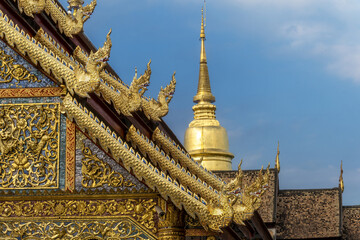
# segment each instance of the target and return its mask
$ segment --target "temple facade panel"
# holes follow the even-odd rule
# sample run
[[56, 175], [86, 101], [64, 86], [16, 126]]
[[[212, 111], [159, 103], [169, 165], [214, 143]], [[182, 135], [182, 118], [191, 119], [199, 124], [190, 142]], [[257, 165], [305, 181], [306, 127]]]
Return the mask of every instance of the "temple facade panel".
[[89, 196], [85, 198], [81, 195], [73, 196], [66, 195], [58, 196], [40, 196], [24, 197], [20, 199], [16, 197], [9, 198], [0, 202], [0, 238], [5, 239], [113, 239], [156, 239], [157, 225], [157, 215], [155, 210], [155, 206], [157, 202], [157, 196], [153, 194], [147, 196], [141, 195], [114, 195], [108, 196], [102, 195], [97, 195]]
[[75, 168], [76, 176], [75, 186], [77, 191], [84, 190], [110, 190], [138, 192], [141, 191], [148, 190], [147, 186], [141, 182], [98, 147], [79, 130], [76, 130], [76, 164]]
[[12, 221], [0, 223], [0, 228], [5, 230], [0, 232], [0, 237], [3, 237], [7, 239], [22, 239], [22, 237], [26, 237], [28, 239], [62, 239], [66, 240], [85, 239], [99, 240], [106, 239], [118, 239], [120, 240], [131, 239], [152, 240], [157, 238], [143, 230], [141, 226], [130, 219], [125, 218], [116, 220], [110, 219], [100, 220], [96, 219], [82, 220], [84, 219], [75, 220], [71, 219], [67, 220], [41, 221], [42, 220], [29, 222], [21, 221]]
[[52, 88], [57, 86], [53, 81], [48, 78], [30, 63], [11, 48], [7, 44], [0, 40], [0, 89], [8, 89], [31, 88]]
[[1, 137], [0, 144], [0, 160], [1, 166], [0, 185], [0, 189], [7, 190], [38, 189], [63, 189], [65, 182], [64, 170], [65, 158], [65, 141], [66, 118], [60, 114], [60, 99], [56, 97], [50, 98], [8, 98], [0, 100], [0, 133]]

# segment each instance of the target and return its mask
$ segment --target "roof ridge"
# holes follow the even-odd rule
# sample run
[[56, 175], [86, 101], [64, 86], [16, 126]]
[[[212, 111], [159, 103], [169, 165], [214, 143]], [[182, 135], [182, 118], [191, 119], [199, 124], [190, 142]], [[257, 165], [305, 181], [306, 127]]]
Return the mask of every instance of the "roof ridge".
[[317, 191], [332, 190], [339, 190], [339, 187], [335, 187], [333, 188], [327, 188], [311, 189], [279, 189], [279, 193], [286, 192], [304, 192]]
[[162, 171], [169, 171], [170, 175], [178, 181], [180, 185], [182, 184], [186, 187], [199, 195], [204, 198], [208, 201], [212, 199], [217, 200], [219, 196], [218, 194], [221, 189], [216, 190], [213, 186], [204, 181], [194, 174], [188, 171], [178, 162], [176, 163], [174, 159], [171, 159], [168, 155], [149, 139], [143, 135], [132, 125], [130, 128], [126, 137], [127, 140], [132, 142], [133, 145], [137, 146], [140, 151], [143, 155], [147, 155], [155, 164], [158, 164]]
[[164, 133], [158, 128], [156, 128], [152, 135], [152, 139], [156, 141], [169, 153], [175, 158], [183, 165], [196, 175], [205, 182], [212, 186], [218, 190], [220, 190], [226, 183], [222, 181], [222, 179], [215, 174], [208, 170], [200, 164], [194, 160], [186, 150], [182, 149], [179, 145], [168, 136]]
[[159, 170], [133, 149], [125, 142], [113, 132], [110, 129], [110, 128], [96, 118], [93, 113], [84, 108], [77, 100], [68, 95], [64, 98], [63, 103], [69, 119], [74, 119], [78, 126], [82, 130], [91, 128], [91, 132], [90, 137], [94, 140], [99, 140], [100, 145], [104, 150], [108, 150], [112, 153], [112, 157], [117, 161], [122, 160], [125, 167], [129, 172], [131, 168], [134, 174], [139, 180], [144, 179], [146, 184], [152, 189], [157, 189], [162, 197], [165, 199], [171, 198], [174, 204], [181, 210], [183, 206], [188, 213], [188, 214], [194, 217], [197, 215], [204, 220], [208, 217], [207, 213], [206, 201], [177, 183], [169, 176]]

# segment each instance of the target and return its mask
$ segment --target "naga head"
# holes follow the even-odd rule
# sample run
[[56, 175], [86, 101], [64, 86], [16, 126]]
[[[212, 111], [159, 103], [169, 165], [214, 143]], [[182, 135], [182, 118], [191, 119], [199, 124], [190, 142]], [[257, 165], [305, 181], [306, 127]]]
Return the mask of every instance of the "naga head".
[[135, 75], [131, 84], [129, 88], [131, 93], [139, 93], [140, 98], [143, 95], [147, 89], [148, 85], [149, 87], [151, 72], [151, 67], [150, 69], [151, 60], [150, 60], [147, 65], [147, 69], [145, 70], [144, 74], [137, 78], [137, 71], [135, 68]]
[[88, 93], [95, 91], [99, 87], [100, 83], [100, 73], [105, 66], [109, 58], [112, 44], [110, 39], [111, 29], [107, 35], [107, 39], [103, 47], [99, 48], [95, 53], [91, 51], [89, 56], [86, 61], [85, 70], [77, 66], [74, 71], [77, 81], [71, 86], [67, 86], [70, 91], [76, 90], [74, 91], [81, 97], [89, 97]]
[[241, 168], [242, 162], [243, 161], [242, 158], [238, 166], [238, 171], [234, 179], [231, 180], [228, 184], [224, 185], [223, 189], [224, 193], [231, 195], [235, 195], [235, 196], [239, 194], [241, 190], [243, 177], [244, 176], [243, 172]]
[[209, 218], [208, 223], [209, 228], [214, 231], [222, 233], [223, 231], [220, 229], [226, 227], [232, 222], [234, 212], [229, 203], [229, 200], [227, 196], [221, 195], [218, 200], [216, 200], [210, 199], [208, 206], [208, 211], [211, 217]]
[[158, 99], [159, 103], [162, 99], [165, 100], [166, 100], [167, 105], [171, 100], [175, 92], [176, 85], [176, 81], [175, 76], [176, 72], [174, 72], [172, 76], [172, 79], [168, 85], [164, 88], [161, 87], [161, 89], [158, 95]]
[[263, 171], [263, 167], [259, 172], [257, 177], [249, 186], [245, 185], [240, 194], [238, 200], [234, 203], [233, 207], [234, 211], [234, 222], [240, 225], [244, 225], [244, 220], [248, 220], [252, 217], [254, 212], [260, 208], [261, 204], [261, 197], [265, 192], [268, 187], [269, 175], [269, 166], [264, 174]]
[[266, 189], [268, 189], [269, 181], [270, 169], [269, 171], [270, 163], [267, 168], [265, 173], [263, 173], [263, 166], [259, 172], [259, 174], [255, 181], [249, 186], [247, 190], [251, 196], [258, 198], [259, 198], [264, 194]]
[[[70, 14], [72, 13], [72, 16], [76, 18], [79, 17], [81, 18], [83, 23], [88, 19], [93, 12], [97, 4], [97, 2], [98, 1], [94, 0], [89, 4], [83, 7], [84, 1], [82, 0], [68, 0], [68, 5], [69, 3], [68, 10], [69, 8], [68, 14]], [[73, 10], [73, 14], [71, 11]]]
[[99, 68], [99, 73], [105, 66], [107, 61], [109, 60], [112, 44], [110, 36], [112, 30], [110, 29], [107, 35], [105, 43], [104, 43], [103, 47], [99, 48], [95, 53], [91, 51], [88, 60], [87, 65], [89, 64], [98, 66]]

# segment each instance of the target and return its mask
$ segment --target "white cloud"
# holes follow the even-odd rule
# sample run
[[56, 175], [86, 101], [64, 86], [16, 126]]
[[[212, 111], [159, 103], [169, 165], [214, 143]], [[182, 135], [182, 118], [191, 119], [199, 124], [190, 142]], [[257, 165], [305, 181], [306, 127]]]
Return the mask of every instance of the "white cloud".
[[307, 47], [307, 46], [316, 44], [316, 42], [321, 41], [328, 36], [332, 34], [332, 29], [328, 26], [324, 24], [320, 23], [307, 23], [295, 22], [293, 23], [287, 23], [283, 25], [280, 29], [280, 36], [281, 36], [289, 41], [289, 45], [294, 48]]
[[328, 55], [332, 56], [332, 61], [327, 65], [327, 69], [332, 72], [344, 78], [350, 79], [355, 82], [360, 83], [360, 44], [355, 46], [343, 45], [336, 45], [328, 47]]
[[[236, 21], [236, 19], [232, 19], [232, 23], [237, 23], [239, 32], [244, 32], [252, 34], [263, 35], [265, 41], [275, 42], [279, 52], [287, 52], [295, 57], [296, 55], [307, 56], [319, 60], [324, 66], [324, 70], [345, 79], [349, 79], [360, 84], [360, 22], [358, 18], [360, 11], [360, 2], [353, 0], [344, 1], [342, 0], [290, 0], [276, 0], [272, 1], [264, 0], [226, 0], [226, 4], [238, 9], [242, 13], [247, 15], [249, 21]], [[244, 17], [240, 15], [235, 17], [239, 18]]]

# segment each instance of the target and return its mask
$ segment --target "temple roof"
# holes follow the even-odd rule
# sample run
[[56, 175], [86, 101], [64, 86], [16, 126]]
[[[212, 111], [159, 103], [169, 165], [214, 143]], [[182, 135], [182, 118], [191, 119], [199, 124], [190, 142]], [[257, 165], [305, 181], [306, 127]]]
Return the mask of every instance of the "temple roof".
[[[21, 26], [16, 23], [16, 18], [10, 18], [21, 14], [10, 8], [5, 12], [0, 11], [0, 34], [7, 43], [45, 73], [62, 88], [60, 95], [62, 100], [61, 111], [68, 119], [72, 121], [119, 164], [123, 166], [152, 189], [157, 191], [165, 200], [170, 199], [178, 209], [183, 209], [192, 217], [197, 217], [204, 228], [220, 232], [222, 227], [227, 227], [232, 221], [243, 225], [243, 220], [249, 218], [260, 205], [259, 199], [267, 186], [268, 172], [260, 173], [248, 189], [244, 187], [241, 197], [248, 197], [250, 202], [244, 207], [247, 211], [234, 210], [224, 194], [238, 189], [242, 180], [242, 173], [240, 168], [236, 181], [227, 185], [220, 178], [197, 163], [188, 154], [161, 118], [168, 112], [168, 105], [175, 90], [176, 81], [174, 75], [168, 86], [161, 89], [157, 100], [143, 96], [150, 81], [151, 70], [149, 61], [145, 73], [138, 77], [136, 73], [131, 84], [127, 85], [108, 69], [106, 62], [109, 57], [112, 44], [109, 31], [103, 46], [94, 51], [82, 32], [82, 24], [89, 18], [87, 14], [81, 15], [78, 21], [73, 21], [80, 14], [94, 11], [96, 1], [85, 7], [81, 1], [71, 3], [79, 5], [71, 6], [72, 13], [67, 13], [56, 1], [46, 1], [45, 6], [34, 6], [32, 2], [21, 1], [20, 8], [29, 18], [30, 24], [21, 18]], [[31, 21], [33, 14], [37, 14], [52, 26], [44, 25], [38, 17]], [[240, 208], [245, 203], [235, 198]], [[68, 14], [74, 15], [70, 19]], [[165, 151], [172, 155], [167, 155]]]
[[335, 188], [331, 189], [298, 190], [279, 190], [277, 209], [277, 225], [276, 230], [278, 239], [308, 239], [334, 237], [341, 237], [341, 193], [339, 188]]
[[344, 239], [351, 239], [356, 240], [360, 239], [360, 227], [359, 229], [360, 223], [360, 205], [356, 205], [358, 206], [344, 206], [343, 209], [343, 234]]

